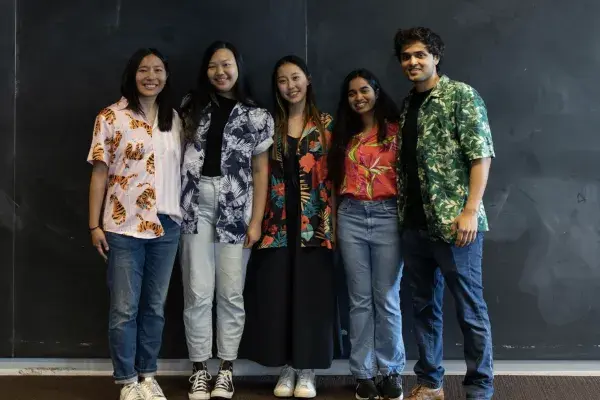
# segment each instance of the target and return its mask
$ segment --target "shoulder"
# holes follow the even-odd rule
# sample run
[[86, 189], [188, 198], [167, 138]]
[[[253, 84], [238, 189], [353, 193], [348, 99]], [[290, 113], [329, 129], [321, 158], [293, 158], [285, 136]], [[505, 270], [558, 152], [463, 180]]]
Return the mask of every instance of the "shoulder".
[[481, 99], [479, 92], [472, 86], [464, 82], [457, 80], [446, 78], [444, 88], [444, 92], [456, 98], [467, 99]]
[[254, 127], [261, 129], [266, 126], [273, 126], [274, 122], [273, 123], [273, 118], [270, 112], [266, 108], [243, 105], [242, 103], [241, 107], [247, 110], [249, 121]]
[[320, 115], [320, 121], [324, 128], [327, 130], [331, 131], [333, 123], [333, 118], [330, 114], [325, 112], [321, 112]]

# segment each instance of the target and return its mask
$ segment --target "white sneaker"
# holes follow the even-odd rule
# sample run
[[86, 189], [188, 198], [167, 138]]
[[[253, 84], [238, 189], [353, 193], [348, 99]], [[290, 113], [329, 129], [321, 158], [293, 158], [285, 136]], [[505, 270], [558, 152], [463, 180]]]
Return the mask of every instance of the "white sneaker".
[[289, 366], [286, 366], [282, 368], [279, 379], [276, 386], [274, 390], [274, 395], [277, 397], [281, 397], [283, 398], [288, 397], [292, 397], [294, 394], [294, 390], [296, 379], [296, 373], [294, 369]]
[[140, 384], [141, 391], [143, 395], [144, 400], [167, 400], [161, 388], [155, 378], [149, 377], [143, 379], [143, 380]]
[[137, 382], [131, 384], [125, 385], [122, 388], [120, 392], [120, 400], [145, 400], [141, 390], [140, 384]]
[[295, 387], [294, 393], [294, 397], [299, 398], [313, 398], [316, 396], [315, 377], [314, 370], [300, 370], [298, 376], [298, 380]]
[[220, 368], [216, 380], [213, 391], [211, 393], [211, 398], [216, 397], [226, 399], [231, 399], [234, 393], [233, 376], [233, 369], [230, 363], [224, 367], [223, 364]]

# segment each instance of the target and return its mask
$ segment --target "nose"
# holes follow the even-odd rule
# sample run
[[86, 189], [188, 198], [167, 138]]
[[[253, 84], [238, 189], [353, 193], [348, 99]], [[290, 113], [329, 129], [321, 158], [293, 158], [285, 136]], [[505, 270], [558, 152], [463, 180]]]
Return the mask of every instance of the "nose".
[[216, 75], [219, 76], [223, 74], [224, 69], [219, 65], [216, 70]]
[[410, 65], [413, 66], [419, 65], [418, 64], [418, 60], [415, 56], [411, 56], [410, 61]]

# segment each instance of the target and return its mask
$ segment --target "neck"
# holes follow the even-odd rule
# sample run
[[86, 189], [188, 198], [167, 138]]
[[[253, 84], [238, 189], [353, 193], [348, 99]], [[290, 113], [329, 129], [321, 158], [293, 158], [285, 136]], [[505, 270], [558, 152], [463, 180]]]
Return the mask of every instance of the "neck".
[[235, 97], [233, 93], [233, 91], [229, 90], [231, 91], [225, 92], [218, 92], [217, 94], [222, 97], [233, 100], [235, 99]]
[[440, 79], [439, 75], [435, 71], [434, 74], [428, 79], [424, 81], [418, 82], [415, 83], [415, 90], [418, 92], [424, 92], [429, 90], [436, 86]]
[[151, 118], [153, 115], [157, 107], [156, 101], [156, 97], [143, 97], [139, 96], [139, 101], [141, 109], [146, 117], [147, 118]]
[[362, 119], [364, 130], [365, 132], [369, 132], [374, 126], [375, 124], [374, 111], [370, 111], [362, 115]]
[[300, 102], [289, 105], [288, 110], [289, 114], [289, 118], [298, 118], [303, 117], [306, 103], [305, 99], [301, 101]]

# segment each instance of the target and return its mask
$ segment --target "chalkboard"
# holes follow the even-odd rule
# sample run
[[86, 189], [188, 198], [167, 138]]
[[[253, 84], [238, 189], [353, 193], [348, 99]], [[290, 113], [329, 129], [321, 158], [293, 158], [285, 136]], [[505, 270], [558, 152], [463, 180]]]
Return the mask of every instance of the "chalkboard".
[[[380, 76], [386, 90], [399, 102], [410, 88], [393, 54], [393, 36], [397, 28], [426, 24], [440, 33], [448, 45], [442, 71], [477, 88], [487, 103], [498, 158], [494, 160], [485, 199], [491, 222], [484, 249], [484, 286], [492, 322], [496, 359], [600, 359], [600, 256], [599, 159], [600, 137], [595, 133], [600, 117], [594, 79], [600, 63], [594, 24], [600, 5], [592, 1], [579, 2], [580, 9], [556, 0], [536, 2], [480, 0], [427, 0], [409, 3], [394, 1], [270, 0], [205, 2], [195, 1], [85, 1], [65, 0], [50, 2], [38, 0], [18, 3], [17, 19], [11, 2], [0, 4], [0, 45], [5, 54], [14, 54], [14, 26], [19, 26], [17, 59], [4, 56], [0, 61], [0, 76], [6, 77], [0, 97], [0, 138], [4, 168], [0, 169], [0, 356], [33, 357], [108, 357], [106, 266], [91, 247], [87, 225], [87, 202], [90, 168], [86, 162], [95, 114], [118, 97], [120, 74], [127, 59], [138, 46], [157, 46], [170, 58], [174, 88], [180, 97], [195, 81], [204, 48], [215, 39], [231, 40], [243, 51], [258, 100], [270, 106], [270, 72], [277, 58], [290, 53], [307, 57], [322, 110], [334, 113], [341, 80], [352, 68], [367, 67]], [[182, 319], [181, 271], [176, 263], [169, 292], [162, 358], [187, 358]], [[464, 350], [451, 296], [447, 294], [445, 312], [445, 357], [460, 359]], [[409, 292], [403, 283], [404, 334], [408, 358], [415, 358]], [[343, 271], [339, 268], [341, 328], [347, 329], [347, 303]], [[16, 116], [13, 120], [14, 62], [18, 63]], [[348, 342], [344, 334], [342, 356], [347, 358]], [[14, 123], [16, 127], [16, 159], [13, 155]]]
[[[367, 67], [380, 77], [386, 90], [399, 102], [410, 87], [393, 52], [393, 37], [397, 29], [413, 26], [428, 26], [440, 34], [446, 43], [446, 55], [441, 72], [475, 86], [487, 103], [497, 157], [493, 162], [490, 179], [484, 200], [490, 217], [491, 230], [486, 236], [484, 251], [484, 287], [492, 324], [495, 358], [501, 359], [600, 359], [600, 197], [600, 138], [596, 128], [600, 122], [600, 102], [594, 82], [600, 59], [597, 44], [599, 37], [593, 24], [600, 11], [600, 2], [580, 1], [577, 7], [562, 1], [527, 2], [512, 0], [449, 1], [431, 0], [410, 3], [393, 1], [347, 1], [321, 0], [308, 2], [308, 60], [313, 69], [320, 103], [330, 110], [336, 109], [341, 81], [354, 68]], [[447, 291], [445, 306], [445, 358], [463, 358], [463, 339], [456, 321], [453, 299]], [[408, 287], [402, 286], [404, 333], [409, 358], [416, 358]]]

